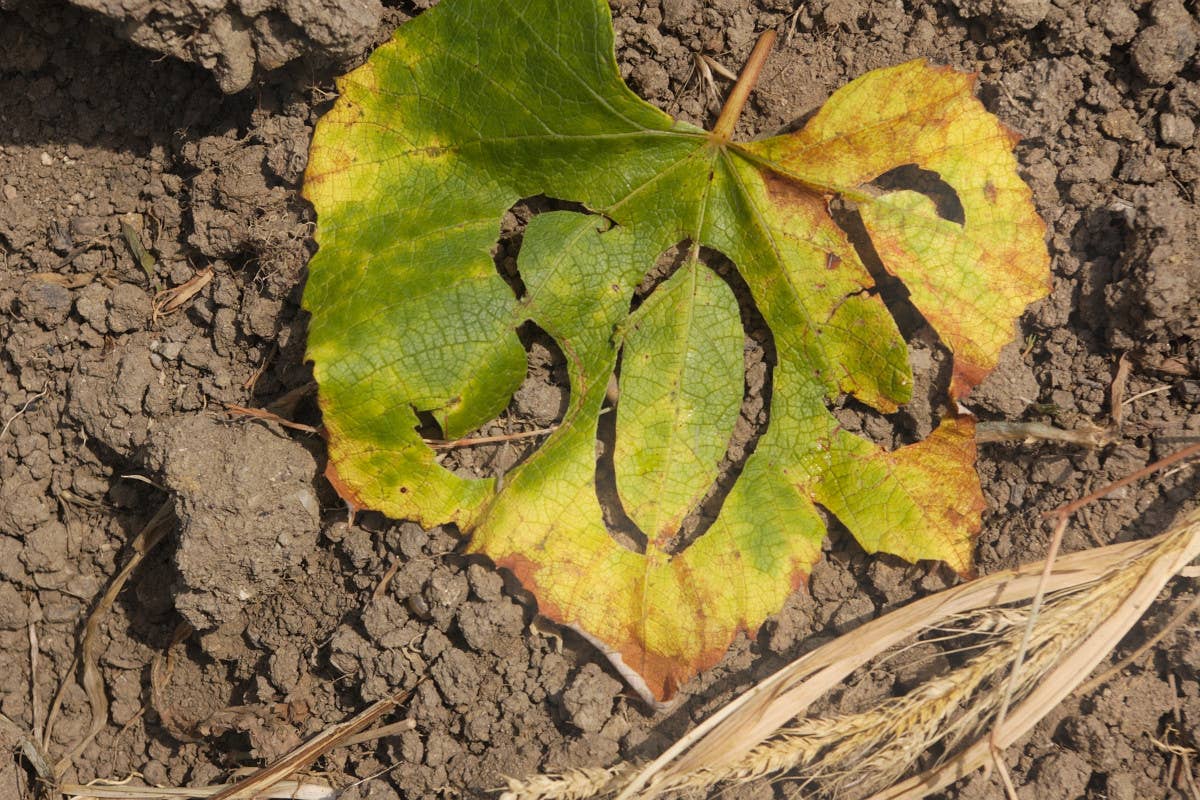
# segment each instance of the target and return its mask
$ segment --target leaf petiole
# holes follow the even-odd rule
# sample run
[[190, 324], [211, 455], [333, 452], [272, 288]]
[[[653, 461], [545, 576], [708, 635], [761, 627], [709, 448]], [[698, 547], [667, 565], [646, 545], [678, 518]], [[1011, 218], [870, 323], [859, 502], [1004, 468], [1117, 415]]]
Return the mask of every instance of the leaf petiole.
[[729, 142], [747, 100], [756, 83], [776, 38], [774, 30], [767, 30], [760, 36], [728, 97], [710, 137], [721, 144]]

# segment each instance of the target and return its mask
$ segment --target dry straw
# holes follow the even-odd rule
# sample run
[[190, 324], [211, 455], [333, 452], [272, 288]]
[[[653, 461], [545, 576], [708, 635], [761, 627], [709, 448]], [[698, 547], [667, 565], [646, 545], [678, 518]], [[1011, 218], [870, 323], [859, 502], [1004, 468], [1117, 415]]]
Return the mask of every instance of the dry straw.
[[[1169, 531], [1151, 539], [1098, 548], [1058, 558], [1043, 582], [1043, 562], [974, 580], [916, 602], [866, 624], [804, 656], [735, 699], [647, 766], [621, 764], [605, 770], [589, 769], [511, 781], [503, 800], [560, 800], [612, 795], [621, 800], [656, 797], [668, 792], [711, 788], [786, 775], [806, 785], [817, 795], [895, 800], [923, 797], [992, 762], [994, 749], [1008, 747], [1067, 696], [1111, 651], [1148, 608], [1165, 584], [1200, 554], [1200, 511], [1193, 511]], [[857, 669], [902, 643], [930, 633], [945, 641], [947, 631], [968, 641], [976, 655], [901, 697], [889, 698], [860, 713], [805, 717], [808, 708]], [[1040, 609], [1029, 600], [1045, 592]], [[1014, 664], [1020, 665], [1014, 680], [1009, 673]]]

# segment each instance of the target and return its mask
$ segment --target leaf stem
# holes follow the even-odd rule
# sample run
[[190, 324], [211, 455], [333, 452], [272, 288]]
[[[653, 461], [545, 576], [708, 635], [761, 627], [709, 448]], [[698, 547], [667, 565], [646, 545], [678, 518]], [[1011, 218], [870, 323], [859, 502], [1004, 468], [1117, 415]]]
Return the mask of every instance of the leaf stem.
[[745, 104], [758, 79], [759, 75], [776, 38], [774, 30], [767, 30], [759, 38], [744, 66], [722, 109], [711, 135], [713, 139], [722, 142], [729, 142]]

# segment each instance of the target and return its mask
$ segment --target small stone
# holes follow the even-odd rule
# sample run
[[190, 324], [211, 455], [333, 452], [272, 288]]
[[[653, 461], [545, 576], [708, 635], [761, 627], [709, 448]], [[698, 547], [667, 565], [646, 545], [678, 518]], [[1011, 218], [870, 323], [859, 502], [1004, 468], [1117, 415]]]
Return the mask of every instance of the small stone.
[[[50, 519], [51, 510], [43, 491], [37, 484], [16, 479], [6, 479], [0, 482], [0, 533], [19, 535], [35, 529], [40, 525]], [[0, 574], [5, 574], [5, 569], [0, 567]]]
[[1187, 117], [1171, 113], [1164, 113], [1158, 117], [1159, 134], [1161, 141], [1168, 146], [1181, 147], [1187, 147], [1192, 145], [1196, 130], [1195, 123]]
[[1167, 175], [1167, 170], [1165, 164], [1154, 152], [1132, 154], [1122, 165], [1117, 177], [1123, 181], [1147, 184], [1155, 184], [1165, 179]]
[[1134, 779], [1128, 773], [1110, 773], [1107, 777], [1105, 789], [1108, 800], [1137, 800], [1137, 791]]
[[1136, 119], [1131, 112], [1124, 108], [1116, 108], [1105, 115], [1100, 124], [1101, 130], [1110, 138], [1135, 142], [1140, 141], [1144, 138], [1144, 134]]
[[634, 69], [631, 77], [638, 86], [642, 95], [651, 98], [657, 98], [665, 95], [669, 88], [669, 77], [663, 67], [656, 62], [647, 60]]
[[1105, 32], [1114, 45], [1124, 45], [1131, 41], [1136, 34], [1139, 23], [1138, 16], [1124, 0], [1109, 0], [1102, 13], [1098, 15]]
[[1052, 7], [1051, 0], [952, 0], [953, 4], [962, 16], [968, 18], [982, 17], [999, 31], [1027, 30], [1037, 26], [1047, 15]]
[[1175, 87], [1171, 91], [1168, 97], [1167, 110], [1173, 113], [1193, 119], [1200, 117], [1200, 84], [1188, 82]]
[[77, 314], [99, 333], [107, 333], [106, 319], [107, 313], [107, 297], [109, 290], [102, 283], [94, 282], [80, 290], [75, 300], [75, 310]]
[[151, 350], [161, 356], [163, 359], [172, 361], [178, 359], [184, 347], [184, 342], [163, 342], [156, 347], [152, 345]]
[[6, 184], [3, 188], [3, 193], [6, 200], [13, 201], [17, 199], [19, 195], [18, 189], [10, 184]]
[[427, 766], [436, 767], [444, 764], [461, 751], [461, 745], [451, 736], [440, 731], [435, 731], [430, 733], [425, 745], [425, 762]]
[[425, 530], [415, 523], [406, 522], [400, 524], [399, 545], [400, 552], [409, 560], [420, 557], [424, 552], [429, 542], [429, 537]]
[[1191, 405], [1200, 404], [1200, 380], [1184, 380], [1179, 382], [1176, 388], [1177, 394], [1183, 402]]
[[296, 687], [299, 682], [304, 670], [303, 660], [295, 644], [287, 643], [280, 649], [275, 651], [270, 657], [268, 667], [270, 680], [276, 688], [285, 693]]
[[[89, 216], [76, 216], [71, 219], [69, 225], [69, 229], [72, 235], [80, 239], [84, 239], [94, 237], [100, 235], [103, 231], [103, 220], [97, 217]], [[83, 202], [82, 196], [80, 196], [80, 203]]]
[[0, 583], [0, 630], [19, 630], [25, 627], [29, 620], [29, 606], [16, 587], [9, 583]]
[[503, 580], [495, 570], [488, 569], [478, 564], [470, 564], [467, 570], [467, 575], [471, 590], [478, 599], [487, 602], [499, 602], [502, 596]]
[[1135, 39], [1130, 52], [1134, 68], [1151, 85], [1163, 85], [1175, 79], [1195, 52], [1198, 40], [1196, 28], [1189, 13], [1179, 0], [1156, 0], [1152, 7], [1153, 24], [1142, 30]]
[[68, 531], [62, 523], [53, 520], [37, 528], [27, 535], [21, 557], [22, 561], [32, 573], [46, 573], [57, 572], [65, 569], [68, 563]]
[[460, 607], [457, 617], [459, 630], [467, 644], [475, 651], [500, 655], [508, 652], [519, 638], [524, 625], [523, 611], [512, 601], [505, 599], [497, 602], [469, 602]]
[[50, 282], [30, 281], [21, 288], [21, 308], [23, 313], [48, 329], [56, 327], [65, 322], [71, 311], [73, 300], [70, 291], [60, 284]]
[[52, 166], [54, 162], [52, 157], [48, 153], [43, 151], [40, 155], [40, 163], [44, 166]]
[[480, 676], [484, 668], [475, 657], [461, 650], [451, 648], [444, 651], [431, 668], [430, 673], [437, 688], [446, 702], [453, 706], [468, 707], [478, 700]]
[[1074, 752], [1063, 750], [1046, 756], [1037, 762], [1034, 769], [1033, 789], [1028, 796], [1042, 798], [1069, 798], [1082, 797], [1090, 780], [1092, 772], [1090, 767], [1082, 757]]
[[621, 684], [609, 676], [596, 664], [588, 663], [580, 670], [563, 693], [562, 698], [562, 705], [570, 723], [584, 732], [593, 733], [600, 731], [612, 714], [614, 699], [621, 688]]
[[150, 319], [151, 301], [146, 291], [130, 283], [121, 283], [114, 288], [108, 299], [107, 328], [112, 332], [119, 334], [143, 328]]
[[1061, 484], [1072, 474], [1073, 470], [1070, 460], [1064, 458], [1056, 458], [1035, 462], [1030, 475], [1034, 481], [1040, 483]]
[[692, 21], [701, 10], [700, 0], [662, 0], [661, 4], [663, 23], [666, 27], [673, 29]]
[[424, 597], [428, 604], [430, 616], [435, 625], [444, 630], [452, 619], [456, 610], [467, 598], [469, 590], [467, 579], [462, 574], [443, 569], [435, 572], [431, 577], [423, 592]]

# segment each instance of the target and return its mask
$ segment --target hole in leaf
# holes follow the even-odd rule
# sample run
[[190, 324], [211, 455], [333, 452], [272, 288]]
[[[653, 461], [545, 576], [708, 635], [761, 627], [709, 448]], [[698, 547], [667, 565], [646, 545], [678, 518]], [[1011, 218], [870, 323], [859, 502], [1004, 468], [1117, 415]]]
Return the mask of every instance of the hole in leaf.
[[836, 224], [845, 232], [875, 284], [872, 292], [878, 294], [893, 318], [908, 347], [908, 356], [913, 375], [912, 400], [892, 414], [884, 414], [852, 397], [844, 396], [831, 410], [844, 428], [890, 450], [922, 440], [933, 430], [948, 410], [947, 400], [952, 368], [951, 354], [911, 300], [909, 291], [900, 280], [887, 272], [866, 230], [859, 212], [847, 203], [836, 201], [829, 206]]
[[537, 214], [552, 211], [570, 211], [583, 214], [593, 213], [582, 204], [541, 195], [521, 199], [507, 211], [502, 219], [500, 236], [492, 252], [497, 271], [513, 291], [517, 299], [523, 299], [526, 295], [526, 288], [518, 270], [517, 261], [525, 230], [530, 220]]
[[625, 510], [618, 493], [614, 460], [616, 436], [616, 404], [619, 400], [619, 378], [623, 353], [618, 354], [617, 366], [609, 382], [606, 406], [598, 421], [596, 451], [596, 490], [605, 526], [610, 536], [623, 547], [637, 553], [645, 553], [647, 545], [647, 536], [629, 516]]
[[958, 194], [950, 184], [944, 181], [937, 172], [922, 169], [914, 164], [906, 164], [888, 171], [877, 177], [869, 185], [886, 192], [891, 191], [908, 190], [923, 194], [933, 202], [938, 215], [947, 220], [961, 225], [965, 224], [965, 212]]
[[[742, 399], [732, 433], [717, 467], [717, 476], [701, 498], [682, 520], [678, 532], [665, 543], [664, 549], [671, 554], [680, 552], [700, 537], [710, 527], [768, 425], [773, 370], [776, 360], [774, 340], [753, 299], [748, 287], [730, 260], [717, 251], [701, 247], [698, 260], [726, 283], [736, 299], [743, 333], [742, 354]], [[619, 384], [621, 367], [626, 354], [623, 347], [610, 389], [611, 409], [602, 416], [598, 430], [596, 488], [609, 534], [621, 545], [637, 552], [645, 552], [648, 532], [640, 529], [622, 505], [617, 488], [617, 478], [613, 457], [617, 438], [621, 435], [617, 422], [616, 406], [620, 403]], [[674, 275], [687, 260], [691, 242], [684, 242], [664, 253], [636, 290], [631, 302], [631, 312], [636, 311], [655, 290]]]
[[441, 430], [429, 412], [418, 412], [423, 427], [418, 429], [438, 453], [437, 462], [461, 477], [483, 478], [502, 475], [527, 459], [544, 442], [549, 431], [563, 419], [569, 398], [569, 386], [565, 356], [553, 338], [533, 322], [527, 322], [516, 331], [527, 353], [526, 377], [500, 416], [467, 435], [464, 439], [487, 439], [483, 443], [449, 447], [442, 444]]
[[[432, 414], [419, 412], [420, 433], [438, 453], [437, 462], [461, 477], [480, 478], [500, 476], [524, 461], [544, 442], [551, 429], [563, 420], [569, 398], [569, 382], [564, 355], [556, 341], [534, 322], [527, 321], [515, 331], [526, 352], [526, 377], [501, 414], [451, 446], [443, 440], [442, 433]], [[499, 238], [491, 253], [497, 272], [519, 300], [525, 297], [526, 289], [517, 264], [525, 230], [530, 220], [539, 213], [562, 210], [585, 214], [592, 214], [583, 204], [540, 195], [521, 199], [504, 214]], [[469, 439], [486, 439], [478, 444], [466, 444]]]
[[749, 288], [731, 261], [719, 252], [702, 247], [699, 258], [729, 285], [737, 300], [744, 334], [743, 349], [743, 395], [738, 417], [728, 446], [718, 468], [718, 477], [697, 507], [683, 522], [680, 532], [665, 549], [672, 554], [680, 552], [705, 533], [715, 520], [726, 497], [741, 474], [747, 460], [754, 452], [769, 424], [771, 395], [774, 370], [777, 360], [774, 338], [754, 301]]
[[418, 419], [417, 431], [424, 440], [431, 441], [439, 441], [443, 439], [444, 435], [441, 426], [438, 422], [433, 412], [428, 410], [421, 410], [414, 407], [414, 411]]

